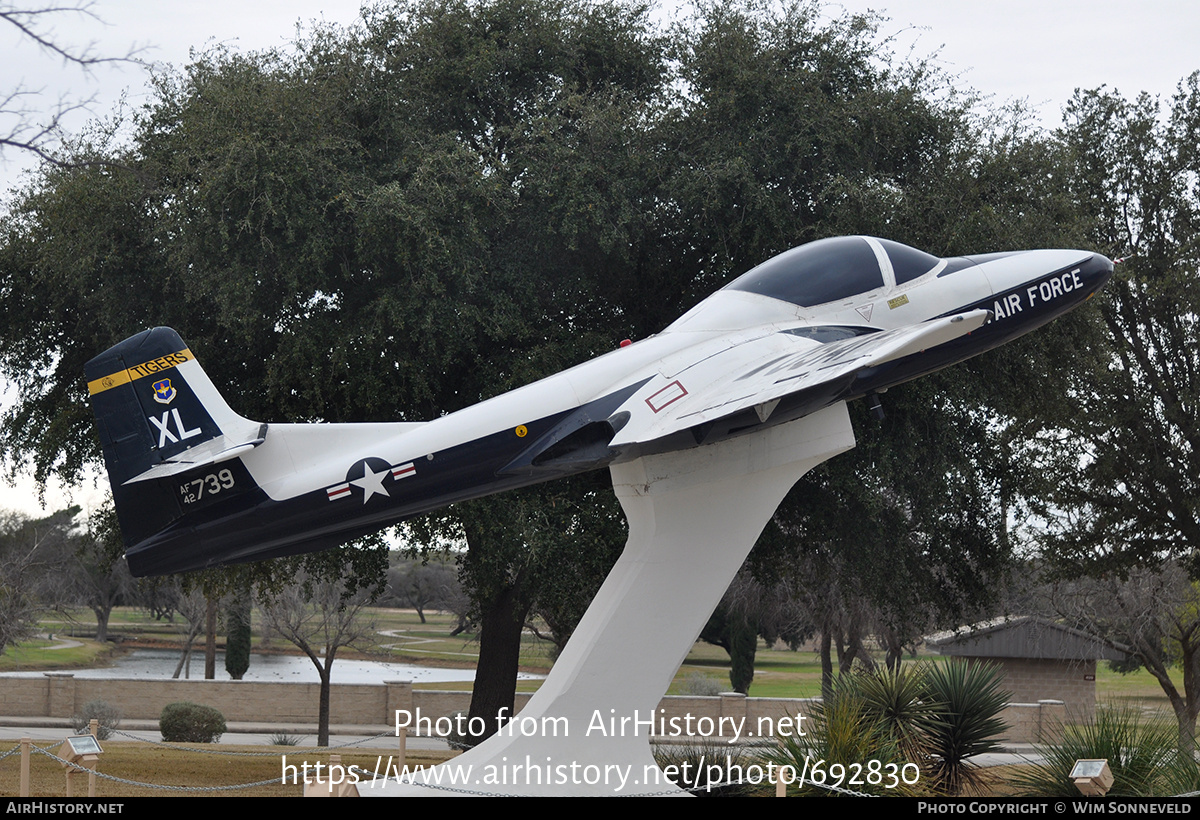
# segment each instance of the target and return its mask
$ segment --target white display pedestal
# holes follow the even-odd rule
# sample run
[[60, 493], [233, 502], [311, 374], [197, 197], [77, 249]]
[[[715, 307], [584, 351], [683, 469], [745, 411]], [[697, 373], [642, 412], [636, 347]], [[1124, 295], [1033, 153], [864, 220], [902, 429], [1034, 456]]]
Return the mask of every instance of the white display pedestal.
[[646, 721], [658, 717], [658, 704], [707, 620], [784, 496], [805, 472], [854, 446], [854, 434], [843, 402], [805, 418], [714, 444], [641, 458], [611, 467], [614, 487], [630, 524], [627, 545], [547, 678], [511, 726], [443, 766], [471, 767], [470, 782], [456, 784], [453, 791], [433, 785], [367, 784], [359, 787], [362, 796], [495, 794], [500, 795], [579, 795], [684, 794], [656, 773]]

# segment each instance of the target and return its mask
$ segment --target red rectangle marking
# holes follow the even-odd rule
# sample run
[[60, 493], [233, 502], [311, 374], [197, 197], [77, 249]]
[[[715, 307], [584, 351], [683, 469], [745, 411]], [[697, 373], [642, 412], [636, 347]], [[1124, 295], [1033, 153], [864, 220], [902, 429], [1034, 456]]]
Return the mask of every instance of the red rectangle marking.
[[688, 394], [686, 390], [678, 380], [672, 382], [649, 397], [644, 400], [655, 414], [663, 409]]

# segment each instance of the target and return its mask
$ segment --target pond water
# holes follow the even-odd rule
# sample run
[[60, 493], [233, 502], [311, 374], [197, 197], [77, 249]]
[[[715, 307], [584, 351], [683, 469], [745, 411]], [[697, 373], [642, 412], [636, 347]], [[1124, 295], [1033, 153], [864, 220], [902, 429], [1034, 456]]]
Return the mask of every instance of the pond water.
[[[336, 683], [378, 683], [407, 680], [416, 683], [431, 683], [473, 681], [476, 670], [423, 667], [405, 664], [337, 658], [333, 664], [332, 680]], [[179, 650], [144, 649], [133, 651], [116, 660], [111, 667], [92, 669], [69, 670], [76, 678], [170, 679], [179, 660]], [[256, 681], [319, 682], [317, 671], [308, 657], [284, 655], [266, 655], [252, 654], [249, 670], [242, 679]], [[190, 679], [202, 679], [204, 670], [203, 648], [192, 652]], [[217, 680], [230, 680], [224, 668], [224, 652], [217, 652]], [[45, 672], [14, 672], [3, 675], [9, 677], [40, 677]], [[543, 676], [520, 674], [520, 679], [537, 679]]]

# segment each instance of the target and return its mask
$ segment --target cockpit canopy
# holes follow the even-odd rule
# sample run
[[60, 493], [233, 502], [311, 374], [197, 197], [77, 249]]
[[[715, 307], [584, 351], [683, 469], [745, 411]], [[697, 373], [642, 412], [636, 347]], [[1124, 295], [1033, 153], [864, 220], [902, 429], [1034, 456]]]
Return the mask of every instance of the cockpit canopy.
[[913, 280], [937, 267], [941, 260], [929, 254], [890, 240], [851, 236], [822, 239], [786, 251], [757, 266], [728, 285], [726, 289], [746, 291], [786, 301], [804, 307], [809, 307], [847, 299], [891, 285], [899, 285]]

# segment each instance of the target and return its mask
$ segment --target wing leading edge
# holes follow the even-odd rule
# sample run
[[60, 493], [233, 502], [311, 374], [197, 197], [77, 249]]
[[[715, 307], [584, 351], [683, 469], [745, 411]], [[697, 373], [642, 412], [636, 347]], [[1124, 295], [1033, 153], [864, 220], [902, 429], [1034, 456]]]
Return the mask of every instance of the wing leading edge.
[[639, 410], [648, 406], [651, 412], [633, 412], [631, 421], [610, 441], [613, 447], [646, 443], [753, 408], [761, 422], [766, 422], [782, 398], [851, 380], [857, 372], [924, 352], [970, 334], [990, 321], [990, 310], [973, 310], [896, 329], [851, 335], [841, 328], [843, 338], [823, 343], [819, 340], [821, 328], [791, 328], [735, 345], [668, 376], [652, 379], [628, 401]]

